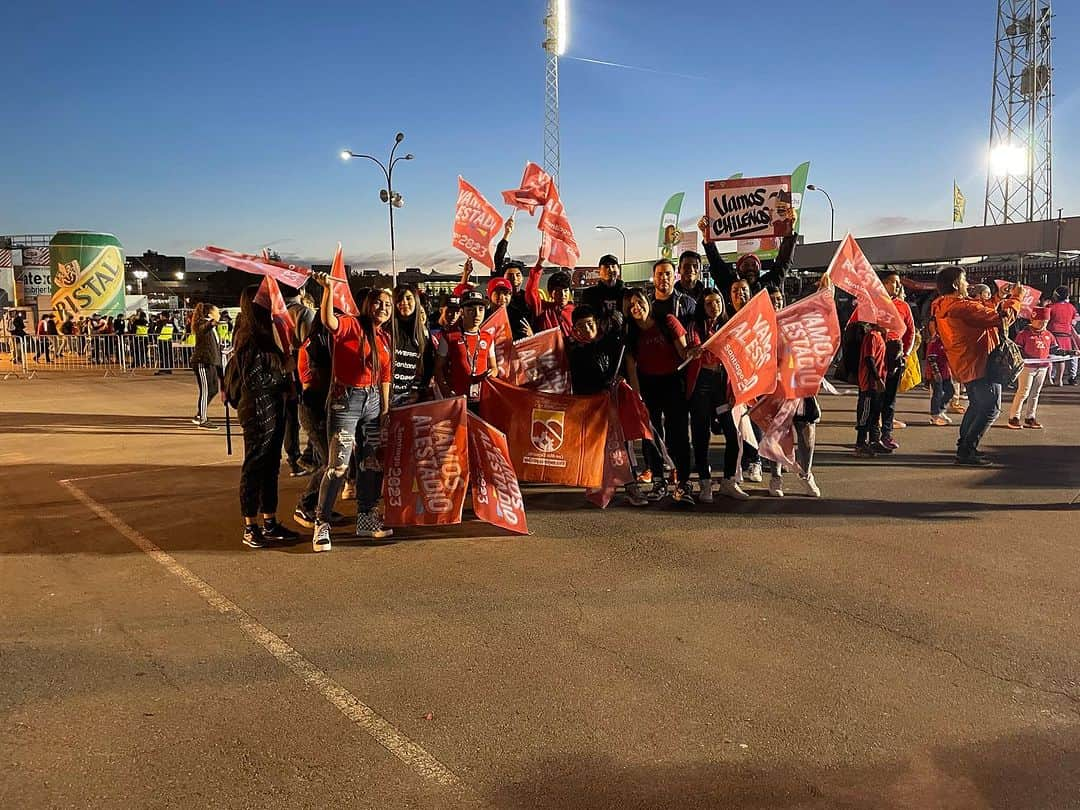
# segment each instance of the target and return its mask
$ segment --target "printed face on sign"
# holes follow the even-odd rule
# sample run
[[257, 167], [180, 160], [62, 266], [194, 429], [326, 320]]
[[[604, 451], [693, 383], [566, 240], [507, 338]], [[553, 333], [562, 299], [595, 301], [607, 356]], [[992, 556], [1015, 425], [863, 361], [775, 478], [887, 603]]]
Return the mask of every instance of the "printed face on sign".
[[707, 238], [711, 241], [720, 241], [785, 236], [791, 233], [794, 220], [790, 176], [755, 177], [706, 182], [706, 212], [708, 219]]
[[534, 447], [539, 451], [548, 453], [557, 451], [562, 446], [564, 439], [564, 432], [565, 412], [533, 408], [532, 415], [531, 440]]

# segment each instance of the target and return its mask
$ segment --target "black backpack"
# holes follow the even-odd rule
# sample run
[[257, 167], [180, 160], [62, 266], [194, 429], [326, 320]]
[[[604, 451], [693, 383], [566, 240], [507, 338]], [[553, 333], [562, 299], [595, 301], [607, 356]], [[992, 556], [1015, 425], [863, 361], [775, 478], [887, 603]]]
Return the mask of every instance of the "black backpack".
[[224, 372], [223, 392], [228, 404], [236, 409], [239, 405], [243, 389], [243, 374], [238, 353], [234, 353], [227, 363]]

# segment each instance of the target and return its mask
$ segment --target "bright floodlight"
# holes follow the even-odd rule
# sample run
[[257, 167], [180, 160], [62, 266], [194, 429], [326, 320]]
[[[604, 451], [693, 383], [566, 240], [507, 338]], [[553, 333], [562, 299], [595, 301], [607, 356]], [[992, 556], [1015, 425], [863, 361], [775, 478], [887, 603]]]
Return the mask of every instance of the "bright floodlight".
[[557, 0], [556, 30], [557, 34], [556, 39], [556, 55], [562, 56], [566, 51], [568, 43], [568, 34], [569, 22], [567, 5], [569, 0]]
[[1028, 170], [1028, 151], [1022, 146], [1010, 143], [1000, 143], [990, 151], [990, 167], [995, 176], [1003, 177], [1011, 175], [1016, 176], [1026, 175]]
[[351, 158], [351, 152], [348, 150], [343, 150], [339, 153], [342, 160], [347, 161]]

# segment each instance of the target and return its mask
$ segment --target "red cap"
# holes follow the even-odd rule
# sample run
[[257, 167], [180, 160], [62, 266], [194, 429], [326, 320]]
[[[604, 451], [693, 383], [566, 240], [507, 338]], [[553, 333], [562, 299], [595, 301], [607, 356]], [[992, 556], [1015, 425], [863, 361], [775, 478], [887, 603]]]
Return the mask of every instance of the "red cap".
[[487, 286], [487, 292], [489, 299], [493, 294], [494, 292], [501, 289], [509, 293], [513, 294], [513, 288], [510, 282], [504, 277], [496, 277], [490, 279]]

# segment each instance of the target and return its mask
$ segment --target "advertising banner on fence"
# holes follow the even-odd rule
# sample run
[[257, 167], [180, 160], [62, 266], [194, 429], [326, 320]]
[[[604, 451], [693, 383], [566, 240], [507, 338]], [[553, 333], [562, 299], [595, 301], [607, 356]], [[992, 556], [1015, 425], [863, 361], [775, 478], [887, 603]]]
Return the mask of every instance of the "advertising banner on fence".
[[67, 316], [84, 317], [98, 314], [115, 316], [123, 314], [125, 290], [124, 262], [121, 243], [111, 234], [60, 231], [50, 241], [50, 264], [52, 272], [52, 309], [61, 323]]
[[523, 501], [505, 435], [472, 413], [468, 413], [468, 449], [473, 511], [479, 519], [512, 532], [523, 534], [528, 533]]
[[507, 379], [516, 386], [550, 393], [569, 394], [571, 389], [569, 363], [561, 330], [556, 328], [541, 332], [513, 343]]
[[861, 318], [884, 327], [888, 330], [904, 334], [906, 327], [894, 304], [870, 263], [852, 235], [848, 233], [838, 248], [827, 271], [831, 282], [855, 297]]
[[506, 434], [511, 459], [521, 481], [558, 484], [590, 488], [601, 487], [608, 418], [608, 394], [600, 394], [588, 397], [552, 394], [524, 389], [496, 379], [484, 380], [480, 408], [482, 418]]
[[834, 295], [830, 289], [824, 289], [780, 310], [776, 315], [778, 334], [778, 392], [788, 399], [815, 396], [823, 379], [838, 348], [841, 335]]
[[0, 248], [0, 310], [16, 305], [16, 292], [12, 250], [5, 248]]
[[492, 239], [502, 227], [504, 221], [497, 211], [476, 189], [459, 175], [459, 194], [457, 200], [452, 240], [452, 245], [490, 270], [494, 268], [494, 260], [490, 247]]
[[469, 471], [465, 398], [459, 397], [391, 409], [387, 444], [384, 450], [384, 470], [383, 495], [385, 506], [385, 524], [392, 526], [423, 526], [457, 524], [461, 522]]
[[791, 187], [791, 175], [707, 181], [705, 185], [705, 197], [708, 241], [719, 241], [788, 236], [792, 232]]
[[776, 315], [767, 291], [762, 289], [717, 332], [702, 345], [702, 349], [724, 365], [727, 371], [735, 405], [746, 403], [756, 398], [773, 392], [777, 384], [778, 332]]

